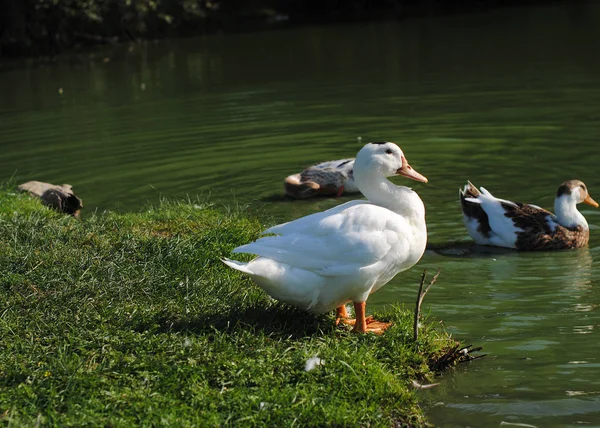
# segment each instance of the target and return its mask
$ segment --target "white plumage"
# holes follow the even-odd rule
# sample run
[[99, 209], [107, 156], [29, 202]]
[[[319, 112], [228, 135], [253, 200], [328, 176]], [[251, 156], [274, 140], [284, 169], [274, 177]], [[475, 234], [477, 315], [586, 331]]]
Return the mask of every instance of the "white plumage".
[[465, 223], [469, 232], [474, 238], [475, 242], [481, 245], [490, 245], [513, 248], [517, 239], [517, 233], [523, 230], [515, 226], [513, 220], [505, 215], [505, 207], [512, 207], [516, 208], [518, 206], [514, 202], [494, 197], [486, 188], [480, 186], [480, 193], [478, 197], [470, 197], [464, 199], [468, 202], [479, 204], [486, 213], [488, 217], [488, 223], [491, 230], [497, 232], [487, 237], [484, 236], [475, 229], [478, 224], [474, 219], [465, 216]]
[[270, 295], [276, 299], [315, 313], [323, 313], [337, 308], [339, 317], [347, 317], [344, 304], [353, 300], [357, 314], [356, 331], [382, 331], [387, 325], [375, 322], [367, 324], [364, 317], [364, 306], [369, 295], [391, 280], [396, 274], [413, 266], [422, 256], [426, 243], [425, 207], [418, 194], [407, 187], [394, 185], [385, 177], [398, 174], [426, 183], [426, 178], [413, 170], [407, 162], [401, 149], [392, 142], [366, 144], [358, 153], [354, 168], [355, 182], [369, 201], [352, 201], [323, 212], [313, 214], [266, 230], [262, 234], [274, 234], [234, 249], [234, 253], [251, 253], [260, 256], [247, 263], [225, 259], [227, 265], [248, 275]]

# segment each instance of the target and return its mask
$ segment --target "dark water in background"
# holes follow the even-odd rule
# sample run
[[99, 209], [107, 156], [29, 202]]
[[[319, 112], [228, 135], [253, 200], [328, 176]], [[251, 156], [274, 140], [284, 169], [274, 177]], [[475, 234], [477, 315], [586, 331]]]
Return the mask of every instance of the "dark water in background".
[[573, 251], [535, 254], [465, 252], [469, 240], [461, 220], [456, 191], [468, 179], [500, 196], [551, 207], [557, 186], [566, 179], [577, 178], [585, 181], [596, 200], [600, 194], [598, 143], [600, 120], [600, 5], [582, 4], [575, 6], [505, 9], [483, 14], [299, 29], [156, 43], [64, 59], [58, 63], [42, 65], [5, 64], [0, 71], [0, 180], [65, 182], [73, 184], [88, 213], [98, 210], [138, 211], [146, 202], [156, 203], [160, 197], [206, 197], [220, 205], [246, 204], [279, 222], [333, 206], [349, 198], [291, 202], [281, 197], [284, 177], [318, 161], [353, 156], [365, 141], [392, 140], [402, 147], [412, 165], [431, 180], [429, 185], [410, 183], [426, 203], [430, 243], [443, 251], [428, 251], [418, 267], [399, 276], [369, 300], [371, 306], [403, 302], [412, 307], [421, 270], [443, 268], [440, 278], [425, 300], [425, 311], [443, 322], [458, 339], [483, 346], [490, 356], [442, 376], [442, 386], [422, 394], [432, 422], [445, 427], [537, 426], [600, 426], [600, 290], [600, 210], [582, 209], [593, 229], [589, 248]]

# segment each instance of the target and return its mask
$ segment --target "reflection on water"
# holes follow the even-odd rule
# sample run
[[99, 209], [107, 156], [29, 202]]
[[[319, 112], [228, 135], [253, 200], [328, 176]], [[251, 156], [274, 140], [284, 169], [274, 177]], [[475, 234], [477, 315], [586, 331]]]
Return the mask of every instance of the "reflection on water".
[[[482, 345], [488, 356], [474, 364], [443, 376], [442, 389], [428, 393], [427, 398], [433, 420], [441, 426], [496, 426], [502, 422], [523, 423], [543, 427], [575, 423], [574, 417], [588, 424], [600, 421], [600, 376], [595, 375], [599, 364], [596, 342], [590, 334], [596, 334], [600, 318], [594, 310], [600, 301], [597, 288], [598, 269], [594, 267], [594, 257], [588, 247], [577, 250], [543, 253], [526, 253], [508, 252], [497, 254], [477, 251], [466, 254], [471, 261], [467, 271], [450, 270], [441, 256], [425, 261], [424, 265], [441, 265], [444, 270], [437, 286], [428, 296], [431, 313], [442, 320], [453, 320], [446, 324], [449, 330], [477, 345]], [[573, 398], [575, 394], [586, 398]]]
[[275, 223], [329, 208], [354, 197], [294, 201], [282, 198], [284, 177], [318, 161], [353, 157], [361, 146], [357, 139], [398, 141], [413, 166], [430, 179], [429, 184], [410, 183], [426, 203], [430, 246], [418, 267], [401, 275], [369, 299], [371, 304], [405, 303], [412, 308], [422, 268], [442, 269], [441, 277], [426, 297], [424, 307], [460, 339], [484, 348], [488, 356], [444, 375], [440, 387], [422, 393], [432, 420], [441, 426], [489, 426], [525, 424], [539, 426], [600, 425], [600, 361], [597, 350], [599, 290], [600, 211], [582, 210], [592, 228], [590, 248], [552, 253], [521, 253], [473, 248], [462, 223], [457, 191], [469, 179], [500, 196], [551, 208], [558, 184], [568, 179], [583, 179], [593, 196], [600, 193], [600, 177], [596, 174], [600, 112], [600, 5], [589, 3], [563, 6], [505, 9], [483, 14], [300, 29], [146, 44], [70, 58], [60, 63], [25, 66], [3, 63], [0, 67], [0, 145], [0, 181], [8, 180], [16, 171], [17, 181], [39, 180], [73, 184], [89, 212], [99, 209], [138, 210], [148, 201], [156, 203], [161, 196], [209, 198], [217, 204], [246, 206]]
[[[534, 418], [539, 417], [543, 417], [576, 416], [591, 413], [599, 413], [600, 405], [600, 397], [596, 397], [589, 400], [570, 398], [565, 398], [561, 400], [546, 400], [538, 401], [534, 404], [525, 402], [518, 402], [508, 405], [504, 403], [468, 404], [460, 404], [448, 405], [448, 407], [458, 409], [469, 412], [481, 412], [498, 415], [504, 417], [503, 421], [516, 421], [518, 416], [526, 415]], [[525, 426], [537, 426], [533, 425], [525, 424]], [[517, 422], [512, 422], [515, 426]], [[545, 427], [549, 425], [540, 425]]]

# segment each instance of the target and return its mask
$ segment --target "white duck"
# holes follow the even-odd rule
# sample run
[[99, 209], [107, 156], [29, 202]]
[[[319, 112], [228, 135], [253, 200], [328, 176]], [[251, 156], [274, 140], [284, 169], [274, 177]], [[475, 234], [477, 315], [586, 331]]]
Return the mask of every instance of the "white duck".
[[355, 183], [353, 174], [354, 158], [345, 159], [323, 162], [309, 167], [299, 173], [288, 176], [284, 181], [284, 186], [285, 194], [297, 199], [302, 199], [314, 196], [322, 196], [331, 195], [340, 196], [345, 193], [357, 193], [359, 190]]
[[[260, 256], [247, 263], [227, 259], [223, 260], [227, 265], [248, 275], [273, 298], [315, 313], [322, 313], [336, 308], [338, 319], [354, 325], [353, 332], [381, 332], [390, 325], [365, 318], [365, 307], [368, 296], [387, 283], [398, 273], [408, 269], [418, 262], [424, 252], [427, 238], [424, 205], [418, 194], [409, 188], [391, 183], [386, 177], [400, 175], [426, 183], [426, 178], [414, 170], [408, 163], [401, 149], [391, 141], [366, 144], [357, 155], [354, 168], [354, 176], [359, 189], [369, 199], [348, 202], [323, 212], [317, 213], [267, 229], [263, 234], [276, 234], [233, 249], [235, 253], [251, 253]], [[351, 300], [354, 304], [356, 320], [347, 320], [345, 304]]]
[[578, 248], [587, 245], [589, 238], [589, 226], [584, 216], [577, 210], [576, 205], [583, 202], [598, 208], [598, 203], [591, 198], [585, 184], [578, 180], [569, 180], [559, 186], [554, 205], [555, 214], [537, 206], [499, 199], [482, 187], [478, 190], [472, 183], [468, 182], [463, 189], [458, 189], [465, 223], [468, 232], [477, 244], [505, 247], [520, 250], [552, 250]]

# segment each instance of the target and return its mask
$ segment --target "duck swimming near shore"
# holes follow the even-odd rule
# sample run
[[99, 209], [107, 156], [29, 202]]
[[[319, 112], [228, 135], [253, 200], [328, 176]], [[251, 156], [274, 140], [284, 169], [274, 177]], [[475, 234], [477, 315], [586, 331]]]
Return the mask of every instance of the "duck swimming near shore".
[[559, 185], [554, 204], [554, 214], [538, 206], [500, 199], [495, 197], [482, 186], [479, 190], [469, 181], [463, 189], [459, 189], [459, 196], [465, 224], [469, 234], [478, 245], [489, 245], [524, 250], [553, 250], [577, 248], [587, 245], [589, 238], [589, 226], [584, 216], [577, 210], [576, 205], [582, 202], [597, 208], [599, 204], [592, 199], [585, 184], [578, 180], [569, 180]]
[[[369, 295], [390, 281], [397, 274], [415, 265], [424, 253], [427, 237], [424, 205], [417, 193], [407, 187], [394, 185], [385, 177], [399, 175], [418, 181], [427, 182], [426, 178], [413, 169], [408, 163], [401, 149], [392, 142], [367, 143], [359, 152], [354, 163], [354, 177], [356, 184], [367, 200], [350, 201], [325, 211], [272, 227], [262, 232], [265, 236], [252, 243], [237, 247], [233, 253], [255, 253], [258, 257], [248, 262], [224, 259], [225, 264], [247, 275], [275, 299], [317, 314], [336, 309], [338, 319], [354, 326], [353, 331], [382, 333], [390, 324], [376, 321], [365, 317], [365, 306]], [[348, 320], [345, 304], [352, 301], [354, 305], [356, 320]]]
[[357, 193], [359, 190], [355, 183], [353, 170], [355, 158], [344, 159], [324, 162], [308, 167], [300, 173], [294, 174], [287, 177], [284, 182], [284, 186], [285, 194], [296, 199], [303, 199], [315, 196], [340, 196], [345, 193]]

